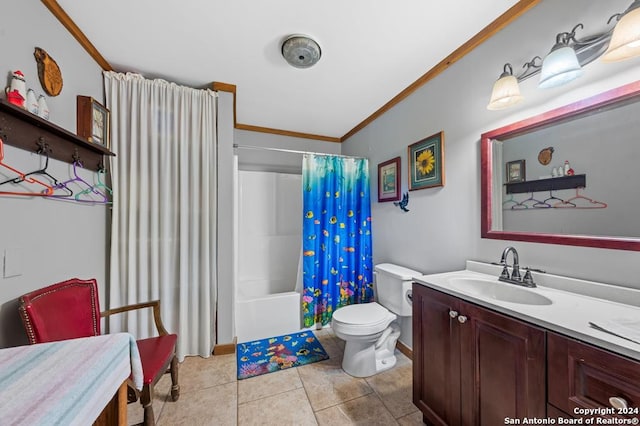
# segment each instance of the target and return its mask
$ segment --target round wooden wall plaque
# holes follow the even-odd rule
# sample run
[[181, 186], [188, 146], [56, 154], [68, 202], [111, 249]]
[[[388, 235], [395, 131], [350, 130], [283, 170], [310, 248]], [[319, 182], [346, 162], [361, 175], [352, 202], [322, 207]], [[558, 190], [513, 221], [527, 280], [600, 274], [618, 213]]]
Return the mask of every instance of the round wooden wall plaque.
[[41, 85], [46, 93], [51, 96], [56, 96], [61, 92], [63, 85], [62, 75], [59, 67], [54, 59], [44, 50], [38, 47], [36, 47], [34, 51], [34, 56], [37, 62], [38, 74]]

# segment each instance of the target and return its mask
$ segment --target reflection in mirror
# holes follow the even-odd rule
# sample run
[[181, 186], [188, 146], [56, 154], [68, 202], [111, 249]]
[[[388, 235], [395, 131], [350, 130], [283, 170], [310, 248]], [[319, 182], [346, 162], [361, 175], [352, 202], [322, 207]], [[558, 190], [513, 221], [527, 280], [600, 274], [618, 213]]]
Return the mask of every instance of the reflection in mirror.
[[636, 214], [640, 209], [640, 188], [638, 184], [640, 152], [640, 81], [487, 133], [482, 135], [482, 238], [489, 238], [636, 250], [640, 250], [640, 220]]

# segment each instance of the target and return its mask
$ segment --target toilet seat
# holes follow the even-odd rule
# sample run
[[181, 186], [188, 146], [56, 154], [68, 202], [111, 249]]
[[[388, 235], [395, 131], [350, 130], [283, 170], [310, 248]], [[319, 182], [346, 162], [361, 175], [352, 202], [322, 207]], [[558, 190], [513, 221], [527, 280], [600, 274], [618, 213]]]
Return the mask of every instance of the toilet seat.
[[332, 327], [340, 332], [351, 335], [368, 335], [377, 333], [386, 329], [392, 321], [396, 320], [397, 316], [375, 301], [370, 303], [351, 305], [338, 309], [333, 313], [332, 320]]

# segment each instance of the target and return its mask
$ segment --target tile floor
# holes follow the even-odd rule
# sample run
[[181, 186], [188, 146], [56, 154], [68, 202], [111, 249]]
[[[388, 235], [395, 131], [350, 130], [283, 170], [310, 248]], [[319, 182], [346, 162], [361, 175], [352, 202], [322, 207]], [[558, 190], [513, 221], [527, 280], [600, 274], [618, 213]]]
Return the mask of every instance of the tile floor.
[[[236, 354], [213, 356], [207, 359], [188, 356], [180, 366], [179, 379], [181, 387], [181, 398], [176, 402], [171, 402], [169, 397], [170, 379], [166, 374], [157, 385], [154, 406], [158, 426], [189, 425], [301, 425], [422, 425], [422, 415], [412, 403], [412, 361], [397, 350], [398, 364], [390, 370], [365, 379], [352, 378], [341, 369], [341, 365], [344, 342], [334, 336], [328, 328], [314, 332], [331, 358], [324, 361], [238, 381], [236, 377]], [[138, 403], [128, 405], [129, 424], [142, 423], [142, 409]]]

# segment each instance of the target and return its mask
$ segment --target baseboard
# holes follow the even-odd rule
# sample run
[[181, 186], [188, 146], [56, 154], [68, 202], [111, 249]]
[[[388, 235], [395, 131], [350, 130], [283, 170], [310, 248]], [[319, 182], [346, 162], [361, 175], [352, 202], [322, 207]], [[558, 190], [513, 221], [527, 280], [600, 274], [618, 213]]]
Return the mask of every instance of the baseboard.
[[402, 353], [410, 359], [413, 360], [413, 357], [412, 350], [402, 343], [403, 342], [398, 341], [396, 344], [396, 348]]
[[214, 346], [213, 353], [214, 356], [220, 355], [224, 355], [233, 354], [236, 352], [237, 338], [235, 336], [232, 343], [222, 344], [218, 344]]

